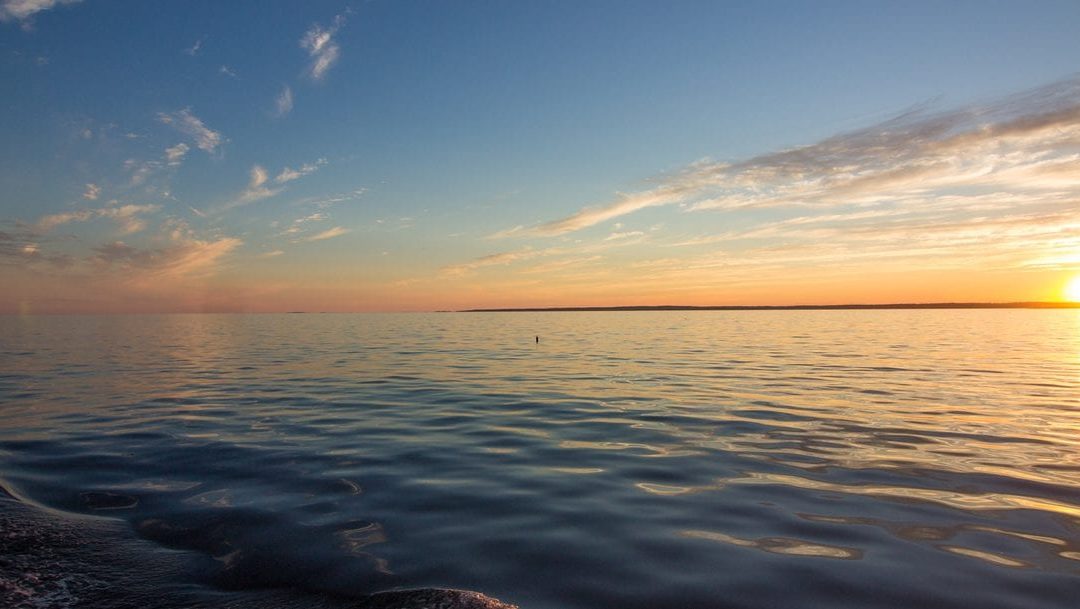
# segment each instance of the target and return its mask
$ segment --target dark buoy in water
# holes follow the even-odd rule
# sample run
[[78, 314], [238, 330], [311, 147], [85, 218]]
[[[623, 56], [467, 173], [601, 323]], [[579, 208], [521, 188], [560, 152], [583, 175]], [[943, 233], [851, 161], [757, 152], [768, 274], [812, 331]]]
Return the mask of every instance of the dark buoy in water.
[[538, 345], [539, 341], [539, 338], [538, 334], [535, 338], [535, 341]]

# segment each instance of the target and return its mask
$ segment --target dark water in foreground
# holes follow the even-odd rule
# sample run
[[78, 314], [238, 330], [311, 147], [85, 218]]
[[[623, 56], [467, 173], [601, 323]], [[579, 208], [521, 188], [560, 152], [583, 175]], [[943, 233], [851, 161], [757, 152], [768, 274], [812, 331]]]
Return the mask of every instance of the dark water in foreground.
[[0, 483], [25, 500], [70, 513], [95, 515], [135, 533], [154, 560], [173, 559], [168, 578], [207, 603], [280, 589], [321, 598], [351, 597], [397, 587], [441, 586], [477, 590], [529, 609], [633, 607], [978, 607], [1073, 608], [1080, 598], [1080, 311], [966, 311], [694, 312], [0, 318]]

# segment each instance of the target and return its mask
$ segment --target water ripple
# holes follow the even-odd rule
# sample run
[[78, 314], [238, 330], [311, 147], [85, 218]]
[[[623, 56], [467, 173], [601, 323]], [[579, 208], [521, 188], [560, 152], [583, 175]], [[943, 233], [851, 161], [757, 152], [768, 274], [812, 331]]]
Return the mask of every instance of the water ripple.
[[231, 590], [289, 588], [353, 597], [388, 588], [441, 586], [474, 589], [532, 608], [777, 606], [902, 607], [926, 606], [1072, 608], [1080, 582], [1080, 319], [1075, 312], [1017, 310], [424, 315], [187, 316], [0, 318], [0, 473], [19, 495], [53, 508], [125, 521], [143, 538], [199, 558], [184, 580]]

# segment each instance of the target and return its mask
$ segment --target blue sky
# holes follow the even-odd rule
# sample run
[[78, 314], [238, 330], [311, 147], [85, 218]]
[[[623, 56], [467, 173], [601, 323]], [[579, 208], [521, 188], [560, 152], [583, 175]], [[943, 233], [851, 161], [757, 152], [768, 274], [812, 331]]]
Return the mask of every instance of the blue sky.
[[[979, 129], [1077, 106], [1080, 6], [1077, 2], [760, 2], [195, 2], [0, 0], [0, 78], [5, 84], [0, 140], [0, 278], [11, 286], [0, 305], [6, 311], [382, 309], [673, 301], [720, 302], [826, 301], [825, 288], [842, 300], [904, 300], [903, 290], [848, 290], [906, 251], [903, 238], [846, 274], [822, 275], [810, 286], [804, 267], [775, 258], [735, 276], [724, 259], [737, 266], [814, 236], [752, 237], [731, 235], [770, 223], [838, 220], [832, 236], [848, 262], [865, 254], [855, 236], [891, 218], [929, 208], [926, 200], [913, 201], [911, 184], [858, 201], [792, 201], [780, 182], [753, 183], [716, 165], [747, 163], [759, 176], [771, 155], [869, 129], [883, 131], [891, 118], [915, 110], [909, 126], [961, 111], [953, 129]], [[1080, 244], [1009, 229], [987, 235], [981, 250], [937, 252], [954, 263], [891, 267], [896, 285], [925, 284], [929, 265], [943, 287], [964, 276], [972, 299], [1051, 297], [1053, 283], [1080, 268], [1070, 261]], [[998, 220], [1040, 213], [1031, 223], [1074, 236], [1068, 206], [1078, 187], [1072, 175], [1031, 195], [1031, 183], [934, 178], [936, 222], [985, 222], [985, 205], [944, 207], [947, 188], [966, 196], [998, 196]], [[1030, 159], [1071, 159], [1072, 139], [996, 143]], [[740, 196], [769, 191], [769, 201], [702, 205], [725, 187], [718, 180], [743, 183]], [[1004, 254], [1042, 245], [1066, 254], [1060, 263], [1037, 265]], [[669, 188], [706, 165], [708, 186]], [[955, 298], [944, 290], [910, 292], [911, 299]], [[861, 148], [859, 170], [886, 171]], [[987, 152], [985, 147], [958, 151], [955, 160]], [[1029, 93], [1050, 86], [1053, 100]], [[979, 257], [1001, 263], [963, 264]], [[1013, 293], [992, 286], [1022, 286]]]

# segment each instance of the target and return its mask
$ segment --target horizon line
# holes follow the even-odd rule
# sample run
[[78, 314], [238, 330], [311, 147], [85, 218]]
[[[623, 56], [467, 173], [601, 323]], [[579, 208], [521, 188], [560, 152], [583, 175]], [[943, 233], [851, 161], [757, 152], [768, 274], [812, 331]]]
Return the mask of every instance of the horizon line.
[[761, 305], [646, 305], [515, 307], [414, 310], [319, 310], [245, 311], [241, 310], [165, 311], [128, 311], [34, 312], [0, 311], [0, 316], [81, 316], [142, 315], [280, 315], [303, 314], [391, 314], [414, 313], [473, 313], [496, 312], [588, 312], [651, 311], [771, 311], [798, 310], [885, 310], [984, 309], [1080, 309], [1080, 301], [1017, 301], [1013, 302], [935, 302], [913, 303], [876, 303]]
[[683, 311], [706, 310], [742, 311], [753, 310], [907, 310], [930, 309], [1080, 309], [1080, 302], [1064, 301], [1022, 301], [1020, 302], [932, 302], [928, 303], [840, 304], [749, 305], [635, 305], [601, 306], [532, 307], [480, 308], [441, 312], [542, 312], [635, 311]]

